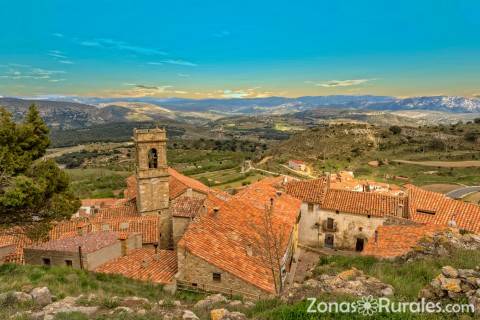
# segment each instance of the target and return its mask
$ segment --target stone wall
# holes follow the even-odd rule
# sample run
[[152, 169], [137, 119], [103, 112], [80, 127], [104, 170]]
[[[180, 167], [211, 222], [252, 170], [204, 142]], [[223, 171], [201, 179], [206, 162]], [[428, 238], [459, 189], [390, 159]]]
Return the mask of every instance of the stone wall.
[[99, 266], [107, 262], [122, 256], [121, 243], [119, 240], [112, 245], [103, 248], [94, 252], [89, 253], [85, 254], [86, 258], [84, 264], [84, 268], [88, 270], [93, 270]]
[[[191, 284], [196, 284], [199, 286], [203, 284], [225, 288], [229, 290], [231, 289], [249, 293], [254, 295], [263, 296], [269, 295], [268, 293], [257, 287], [215, 266], [210, 264], [204, 260], [191, 254], [182, 248], [177, 251], [178, 261], [178, 272], [176, 278], [179, 280], [187, 281]], [[221, 273], [221, 281], [219, 282], [213, 280], [213, 273]], [[233, 294], [237, 294], [234, 291]]]
[[9, 254], [13, 252], [16, 248], [14, 244], [10, 244], [12, 245], [8, 245], [1, 247], [0, 248], [0, 263], [2, 263], [3, 262], [5, 257]]
[[[41, 265], [45, 265], [43, 259], [50, 259], [50, 265], [55, 266], [67, 266], [66, 261], [68, 260], [72, 261], [72, 267], [76, 268], [80, 268], [80, 260], [78, 252], [66, 252], [62, 251], [42, 250], [25, 248], [24, 251], [25, 263], [28, 264]], [[83, 261], [85, 261], [85, 255], [82, 256]]]
[[175, 250], [177, 248], [177, 244], [178, 242], [182, 237], [191, 220], [191, 218], [187, 217], [173, 217], [173, 238], [174, 246]]
[[[309, 207], [307, 203], [302, 203], [301, 210], [301, 217], [299, 227], [299, 240], [302, 244], [313, 247], [324, 247], [326, 234], [330, 234], [334, 236], [334, 248], [343, 249], [350, 249], [355, 250], [357, 238], [364, 239], [365, 244], [374, 234], [376, 228], [384, 223], [385, 218], [381, 217], [368, 217], [367, 215], [353, 214], [341, 212], [337, 213], [332, 211], [324, 210], [315, 204], [309, 212]], [[335, 229], [331, 231], [325, 230], [324, 225], [329, 217], [334, 220]]]

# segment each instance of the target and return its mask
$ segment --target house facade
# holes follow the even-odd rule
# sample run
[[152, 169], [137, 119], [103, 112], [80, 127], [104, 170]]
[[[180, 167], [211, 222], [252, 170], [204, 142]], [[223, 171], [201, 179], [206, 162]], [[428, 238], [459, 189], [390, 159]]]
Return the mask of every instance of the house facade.
[[56, 240], [52, 240], [36, 245], [24, 248], [25, 263], [48, 266], [66, 266], [79, 269], [92, 270], [105, 263], [119, 257], [127, 255], [130, 251], [141, 247], [142, 243], [141, 234], [137, 233], [126, 234], [122, 234], [106, 231], [108, 232], [99, 232]]

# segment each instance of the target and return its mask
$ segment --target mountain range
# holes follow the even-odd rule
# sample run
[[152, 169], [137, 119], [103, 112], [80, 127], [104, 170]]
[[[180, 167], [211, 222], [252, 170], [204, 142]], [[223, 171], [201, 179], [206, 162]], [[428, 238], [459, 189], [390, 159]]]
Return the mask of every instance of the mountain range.
[[343, 95], [333, 96], [307, 96], [295, 98], [275, 97], [262, 98], [218, 99], [206, 99], [198, 100], [192, 99], [144, 97], [140, 98], [108, 98], [65, 96], [50, 96], [32, 99], [12, 98], [0, 98], [0, 106], [4, 106], [14, 115], [15, 119], [20, 119], [33, 102], [38, 106], [42, 115], [50, 126], [57, 128], [79, 128], [97, 124], [113, 122], [146, 121], [160, 121], [165, 119], [191, 123], [202, 123], [234, 115], [266, 115], [271, 114], [282, 115], [326, 108], [337, 110], [355, 110], [362, 111], [373, 110], [386, 112], [391, 111], [413, 111], [418, 110], [456, 114], [465, 114], [465, 118], [474, 117], [480, 113], [480, 99], [452, 96], [438, 96], [399, 98], [387, 96], [362, 95], [358, 96]]

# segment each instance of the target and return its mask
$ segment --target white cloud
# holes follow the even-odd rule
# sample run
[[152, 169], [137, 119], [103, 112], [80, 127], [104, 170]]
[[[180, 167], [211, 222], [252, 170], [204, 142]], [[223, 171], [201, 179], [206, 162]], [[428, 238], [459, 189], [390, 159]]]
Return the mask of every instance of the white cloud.
[[254, 88], [242, 89], [232, 90], [228, 89], [222, 90], [217, 90], [217, 94], [220, 94], [220, 97], [227, 98], [259, 98], [268, 97], [273, 95], [273, 92], [267, 91], [259, 91], [257, 90], [262, 88], [260, 87], [252, 87]]
[[77, 41], [80, 45], [90, 47], [96, 47], [109, 49], [126, 51], [131, 52], [136, 54], [151, 55], [167, 55], [167, 53], [153, 48], [146, 47], [133, 45], [126, 42], [113, 39], [105, 38], [100, 38], [98, 39]]
[[179, 77], [185, 78], [189, 78], [191, 76], [189, 74], [179, 73], [176, 75]]
[[122, 84], [131, 88], [126, 89], [116, 90], [109, 90], [104, 92], [103, 96], [110, 97], [126, 97], [124, 98], [130, 97], [134, 98], [150, 96], [163, 96], [166, 94], [171, 94], [175, 92], [171, 90], [174, 87], [170, 85], [165, 85], [161, 86], [140, 84], [130, 83], [126, 83]]
[[164, 65], [164, 63], [160, 62], [147, 62], [148, 65], [152, 65], [159, 66]]
[[51, 79], [48, 81], [53, 82], [55, 83], [56, 82], [62, 82], [67, 80], [65, 79]]
[[52, 37], [53, 36], [60, 38], [63, 38], [65, 36], [61, 33], [52, 33]]
[[331, 80], [324, 82], [320, 82], [320, 83], [312, 81], [305, 81], [305, 83], [312, 84], [315, 86], [328, 88], [339, 87], [346, 87], [359, 85], [367, 82], [372, 80], [374, 79], [352, 79], [350, 80]]
[[175, 59], [170, 59], [166, 60], [161, 61], [166, 64], [178, 65], [183, 66], [193, 66], [191, 67], [197, 66], [197, 64], [185, 60]]
[[62, 64], [74, 64], [74, 62], [70, 60], [59, 60], [58, 62]]

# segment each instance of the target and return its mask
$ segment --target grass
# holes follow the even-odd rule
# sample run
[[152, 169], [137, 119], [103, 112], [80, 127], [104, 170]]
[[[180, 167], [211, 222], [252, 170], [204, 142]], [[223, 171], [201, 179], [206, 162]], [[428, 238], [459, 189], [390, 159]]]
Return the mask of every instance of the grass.
[[126, 186], [125, 178], [133, 173], [126, 171], [116, 171], [105, 169], [67, 169], [66, 171], [69, 175], [71, 179], [71, 187], [75, 194], [80, 198], [103, 198], [114, 197], [116, 196], [115, 192], [123, 190]]
[[[65, 267], [47, 267], [28, 265], [21, 265], [5, 264], [0, 267], [0, 292], [21, 291], [24, 286], [36, 287], [47, 286], [53, 294], [60, 298], [68, 296], [77, 296], [81, 294], [87, 295], [91, 293], [98, 295], [105, 305], [108, 305], [112, 296], [136, 296], [146, 298], [152, 301], [157, 301], [165, 297], [173, 297], [164, 292], [161, 285], [133, 280], [119, 275], [111, 275], [96, 273]], [[173, 299], [178, 299], [195, 301], [199, 295], [180, 293]]]

